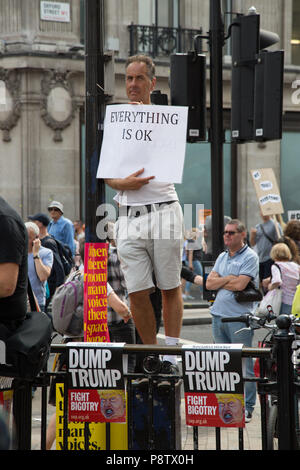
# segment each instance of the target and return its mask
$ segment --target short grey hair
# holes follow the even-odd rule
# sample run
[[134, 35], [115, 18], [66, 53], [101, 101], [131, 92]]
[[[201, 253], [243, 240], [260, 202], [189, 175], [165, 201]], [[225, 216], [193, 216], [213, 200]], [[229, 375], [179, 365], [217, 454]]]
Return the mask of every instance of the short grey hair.
[[27, 230], [27, 231], [31, 230], [36, 234], [34, 235], [39, 236], [40, 232], [39, 227], [33, 222], [27, 222], [26, 221], [25, 226]]
[[237, 231], [241, 233], [242, 232], [246, 232], [246, 229], [245, 224], [238, 219], [231, 219], [225, 224], [228, 225], [235, 225], [237, 227]]
[[131, 63], [137, 62], [141, 62], [146, 64], [147, 71], [147, 75], [151, 81], [155, 76], [155, 65], [152, 59], [149, 57], [145, 55], [141, 54], [137, 55], [131, 56], [127, 59], [125, 66], [126, 70]]

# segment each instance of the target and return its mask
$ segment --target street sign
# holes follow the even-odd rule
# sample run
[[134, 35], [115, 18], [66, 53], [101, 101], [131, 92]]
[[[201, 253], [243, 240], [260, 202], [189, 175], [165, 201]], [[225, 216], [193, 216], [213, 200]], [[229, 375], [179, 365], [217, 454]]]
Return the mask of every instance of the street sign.
[[64, 22], [70, 22], [70, 4], [68, 3], [57, 2], [47, 1], [41, 1], [40, 6], [40, 19], [45, 21]]

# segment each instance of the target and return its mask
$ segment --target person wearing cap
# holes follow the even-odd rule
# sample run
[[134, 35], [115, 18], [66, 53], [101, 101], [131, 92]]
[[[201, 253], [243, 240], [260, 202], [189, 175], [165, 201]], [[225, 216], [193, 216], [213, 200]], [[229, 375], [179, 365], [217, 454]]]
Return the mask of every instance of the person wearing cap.
[[36, 214], [28, 217], [28, 219], [34, 222], [39, 228], [39, 237], [41, 241], [41, 245], [46, 248], [50, 249], [53, 253], [53, 265], [50, 276], [47, 281], [48, 283], [50, 295], [46, 302], [46, 307], [49, 303], [57, 287], [64, 283], [65, 278], [65, 274], [63, 264], [62, 264], [57, 244], [55, 240], [48, 232], [47, 228], [50, 222], [49, 218], [46, 214], [40, 213]]
[[64, 211], [63, 208], [63, 204], [57, 201], [52, 201], [48, 206], [49, 213], [52, 220], [50, 222], [48, 226], [48, 233], [58, 240], [65, 244], [69, 246], [74, 257], [75, 254], [75, 247], [74, 238], [75, 236], [73, 223], [67, 218], [63, 216]]

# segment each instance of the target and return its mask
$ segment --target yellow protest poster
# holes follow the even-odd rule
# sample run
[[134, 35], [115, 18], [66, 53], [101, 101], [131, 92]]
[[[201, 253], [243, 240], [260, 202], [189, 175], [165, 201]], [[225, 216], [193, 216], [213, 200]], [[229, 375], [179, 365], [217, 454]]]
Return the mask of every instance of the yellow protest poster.
[[[67, 450], [128, 450], [128, 439], [127, 422], [123, 423], [81, 422], [67, 422]], [[58, 383], [56, 386], [56, 450], [64, 450], [64, 384]], [[107, 448], [107, 443], [109, 443], [109, 448]], [[109, 434], [107, 437], [107, 431]]]

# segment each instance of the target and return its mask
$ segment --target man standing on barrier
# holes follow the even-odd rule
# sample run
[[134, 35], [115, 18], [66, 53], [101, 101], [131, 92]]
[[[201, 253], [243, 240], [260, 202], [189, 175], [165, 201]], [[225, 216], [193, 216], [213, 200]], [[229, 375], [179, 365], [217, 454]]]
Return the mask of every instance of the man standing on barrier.
[[[232, 219], [226, 224], [224, 232], [224, 244], [227, 249], [219, 255], [212, 270], [207, 279], [206, 284], [207, 289], [217, 291], [216, 298], [211, 308], [212, 320], [212, 330], [215, 343], [241, 343], [248, 347], [252, 347], [253, 334], [253, 330], [245, 330], [245, 323], [222, 323], [222, 317], [236, 317], [248, 313], [254, 313], [255, 306], [255, 302], [247, 302], [239, 303], [235, 300], [234, 291], [243, 291], [250, 281], [253, 280], [258, 284], [259, 262], [257, 254], [245, 243], [246, 235], [246, 228], [238, 219]], [[255, 382], [245, 382], [245, 421], [249, 422], [251, 419], [256, 400], [256, 386]], [[248, 377], [254, 377], [253, 366], [253, 360], [247, 357], [245, 375]]]
[[[181, 289], [181, 258], [183, 242], [183, 217], [177, 194], [173, 184], [156, 182], [154, 176], [143, 177], [143, 169], [137, 168], [136, 172], [125, 178], [109, 179], [105, 180], [107, 184], [118, 192], [115, 198], [120, 207], [119, 218], [117, 222], [115, 231], [117, 248], [129, 295], [131, 310], [137, 330], [144, 344], [156, 344], [156, 324], [154, 312], [149, 296], [154, 289], [153, 274], [162, 293], [163, 314], [166, 339], [166, 345], [178, 345], [182, 321], [183, 307]], [[126, 62], [126, 92], [131, 104], [151, 104], [150, 95], [155, 86], [156, 81], [154, 64], [150, 58], [141, 55], [130, 57]], [[168, 373], [176, 372], [176, 356], [170, 355], [164, 358], [163, 372]], [[160, 237], [152, 237], [151, 228], [155, 227], [158, 233], [169, 234], [168, 239]]]

